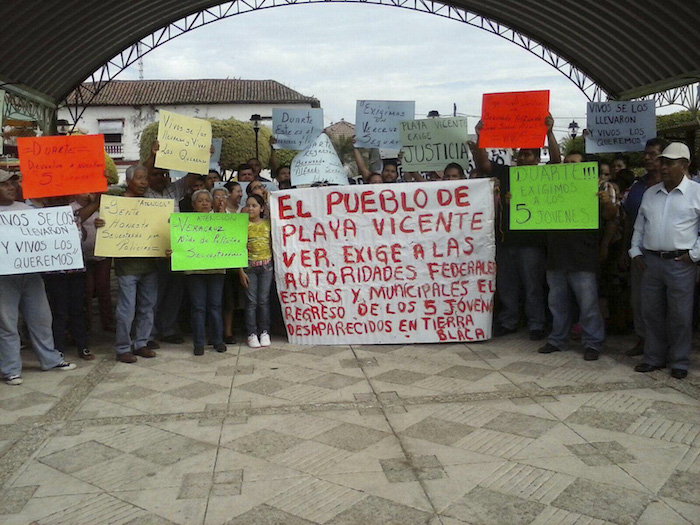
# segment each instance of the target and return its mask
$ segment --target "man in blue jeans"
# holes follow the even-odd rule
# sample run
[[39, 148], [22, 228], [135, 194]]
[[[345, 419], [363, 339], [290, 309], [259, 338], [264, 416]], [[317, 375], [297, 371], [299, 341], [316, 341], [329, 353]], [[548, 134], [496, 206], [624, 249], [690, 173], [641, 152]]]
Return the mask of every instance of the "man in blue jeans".
[[[567, 347], [571, 325], [577, 321], [573, 317], [572, 293], [579, 310], [578, 321], [582, 328], [582, 343], [584, 347], [584, 359], [590, 361], [598, 359], [605, 337], [604, 321], [600, 312], [597, 281], [599, 230], [564, 230], [547, 232], [547, 283], [549, 287], [548, 305], [552, 315], [552, 328], [548, 342], [537, 351], [546, 354], [563, 350]], [[598, 193], [601, 215], [604, 220], [613, 220], [618, 214], [617, 206], [611, 202], [608, 192], [602, 191]], [[582, 153], [572, 152], [564, 158], [564, 163], [574, 163], [583, 161]]]
[[[501, 235], [496, 238], [497, 278], [496, 286], [500, 309], [493, 331], [494, 338], [516, 332], [519, 320], [520, 290], [524, 289], [524, 306], [530, 340], [542, 340], [545, 336], [546, 313], [545, 296], [545, 288], [546, 238], [543, 232], [533, 231], [512, 231], [509, 226], [510, 216], [509, 202], [507, 198], [501, 200]], [[477, 169], [481, 176], [498, 178], [500, 186], [500, 194], [504, 196], [510, 193], [509, 167], [491, 163], [485, 149], [479, 148], [477, 143], [469, 142]], [[560, 153], [556, 138], [553, 133], [553, 118], [549, 114], [544, 121], [547, 132], [547, 140], [549, 147], [550, 163], [557, 164], [561, 161]], [[540, 164], [541, 150], [520, 148], [516, 160], [518, 166], [531, 166]], [[478, 138], [483, 122], [479, 122], [475, 129]]]
[[[118, 287], [118, 295], [116, 311], [116, 338], [115, 349], [117, 362], [132, 363], [137, 362], [137, 356], [148, 358], [156, 357], [156, 352], [147, 346], [153, 325], [154, 309], [158, 294], [158, 274], [155, 258], [135, 258], [114, 258], [114, 264]], [[147, 168], [139, 165], [130, 167], [126, 172], [127, 189], [123, 197], [143, 197], [149, 186]], [[103, 227], [105, 223], [103, 219], [95, 219], [95, 227]]]
[[[37, 273], [30, 274], [0, 275], [0, 374], [7, 385], [17, 386], [23, 383], [21, 375], [22, 369], [20, 336], [18, 331], [19, 313], [23, 315], [35, 353], [43, 370], [75, 370], [76, 365], [66, 362], [62, 353], [55, 349], [52, 328], [52, 316], [41, 275]], [[22, 202], [15, 202], [16, 194], [16, 177], [4, 170], [0, 170], [0, 213], [30, 209], [28, 205]]]

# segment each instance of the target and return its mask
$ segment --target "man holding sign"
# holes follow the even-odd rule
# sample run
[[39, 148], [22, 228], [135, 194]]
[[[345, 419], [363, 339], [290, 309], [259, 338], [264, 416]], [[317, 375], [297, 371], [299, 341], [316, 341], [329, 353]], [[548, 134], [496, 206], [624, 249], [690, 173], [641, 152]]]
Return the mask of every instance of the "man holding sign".
[[[118, 298], [116, 312], [116, 339], [115, 348], [117, 361], [124, 363], [133, 363], [137, 361], [137, 356], [148, 358], [156, 357], [156, 352], [147, 346], [153, 325], [154, 309], [158, 294], [158, 278], [156, 257], [119, 257], [114, 259], [114, 263], [118, 286]], [[144, 166], [130, 166], [126, 173], [127, 189], [123, 197], [134, 198], [142, 198], [148, 188], [148, 169]], [[100, 209], [101, 218], [95, 220], [95, 227], [102, 228], [106, 225], [104, 217], [110, 215]]]
[[[172, 182], [168, 182], [165, 171], [160, 167], [173, 166], [169, 163], [160, 164], [162, 152], [160, 141], [155, 141], [152, 145], [150, 155], [145, 164], [148, 170], [149, 187], [142, 196], [149, 198], [173, 200], [174, 212], [180, 212], [179, 203], [199, 178], [199, 173], [208, 174], [209, 155], [214, 155], [215, 151], [211, 141], [211, 126], [209, 122], [198, 119], [188, 119], [196, 122], [190, 124], [188, 129], [193, 129], [197, 126], [209, 126], [208, 142], [198, 139], [193, 146], [189, 139], [183, 139], [188, 146], [194, 147], [198, 159], [201, 155], [201, 150], [206, 148], [207, 163], [180, 165], [178, 169], [187, 167], [198, 171], [191, 171], [185, 176]], [[179, 273], [170, 271], [170, 260], [163, 258], [157, 261], [158, 271], [158, 295], [155, 309], [153, 327], [148, 346], [154, 349], [158, 346], [155, 342], [156, 337], [165, 342], [179, 344], [184, 343], [184, 338], [178, 332], [178, 316], [184, 293], [184, 285], [183, 276]], [[159, 136], [172, 137], [167, 131], [164, 136], [160, 129], [165, 126], [165, 118], [162, 114], [159, 126]], [[173, 120], [167, 120], [169, 127], [175, 125]], [[181, 116], [171, 113], [169, 118]], [[169, 146], [163, 146], [164, 151]]]
[[[618, 214], [617, 206], [611, 202], [608, 191], [598, 191], [597, 165], [593, 163], [582, 164], [583, 154], [571, 151], [565, 158], [562, 168], [572, 165], [584, 168], [565, 178], [566, 182], [548, 184], [549, 191], [546, 196], [555, 200], [559, 196], [555, 189], [576, 188], [577, 198], [573, 206], [580, 210], [588, 203], [589, 213], [596, 221], [590, 222], [558, 219], [556, 224], [540, 224], [539, 227], [547, 228], [547, 257], [546, 274], [549, 291], [548, 303], [552, 316], [552, 328], [548, 342], [537, 351], [544, 354], [561, 351], [567, 347], [571, 327], [576, 321], [572, 307], [575, 302], [578, 307], [578, 321], [582, 328], [582, 343], [584, 347], [584, 360], [590, 361], [598, 359], [605, 337], [605, 329], [598, 302], [597, 272], [599, 265], [598, 253], [600, 224], [598, 206], [600, 201], [600, 219], [613, 220]], [[588, 167], [591, 174], [589, 179], [585, 174]]]
[[[497, 239], [497, 262], [498, 266], [497, 291], [501, 308], [494, 330], [494, 336], [505, 335], [517, 331], [519, 317], [520, 288], [525, 291], [525, 312], [531, 340], [542, 340], [545, 335], [545, 254], [546, 238], [542, 232], [528, 231], [512, 231], [510, 227], [511, 206], [508, 199], [501, 199], [501, 223], [503, 234], [501, 239]], [[498, 178], [500, 185], [500, 196], [507, 196], [510, 192], [510, 180], [508, 167], [491, 162], [479, 136], [482, 128], [482, 122], [476, 125], [477, 143], [469, 142], [477, 169], [481, 175]], [[561, 158], [556, 138], [553, 133], [554, 122], [550, 114], [543, 121], [547, 134], [551, 163], [559, 163]], [[541, 152], [539, 148], [531, 149], [521, 148], [517, 155], [517, 166], [535, 166], [539, 164]]]
[[[75, 369], [76, 365], [65, 362], [63, 354], [55, 349], [52, 331], [52, 317], [43, 282], [39, 273], [24, 273], [9, 275], [0, 275], [0, 374], [8, 385], [21, 385], [23, 381], [21, 376], [22, 366], [20, 351], [20, 338], [18, 330], [19, 315], [20, 311], [27, 325], [32, 345], [43, 370], [68, 370]], [[15, 178], [6, 170], [0, 170], [0, 223], [4, 229], [21, 227], [23, 221], [21, 216], [17, 216], [17, 222], [6, 213], [15, 211], [30, 210], [29, 206], [21, 202], [15, 202], [16, 193]], [[3, 251], [9, 251], [9, 241], [0, 242]]]

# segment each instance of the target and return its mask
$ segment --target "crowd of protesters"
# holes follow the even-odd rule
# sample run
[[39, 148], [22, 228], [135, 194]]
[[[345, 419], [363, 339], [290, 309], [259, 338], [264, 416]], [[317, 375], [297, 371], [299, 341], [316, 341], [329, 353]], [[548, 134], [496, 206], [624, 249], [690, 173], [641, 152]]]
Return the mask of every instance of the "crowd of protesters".
[[[509, 228], [509, 167], [491, 162], [486, 151], [469, 141], [475, 167], [469, 174], [458, 164], [448, 164], [442, 172], [401, 172], [401, 158], [384, 160], [381, 171], [370, 172], [359, 149], [353, 150], [360, 177], [355, 183], [383, 184], [491, 177], [496, 181], [496, 205], [497, 309], [492, 330], [495, 338], [516, 332], [524, 324], [532, 341], [547, 340], [538, 351], [547, 354], [565, 350], [570, 338], [581, 338], [584, 360], [598, 360], [607, 333], [625, 333], [632, 327], [638, 342], [626, 352], [630, 356], [644, 355], [634, 369], [641, 373], [669, 367], [674, 378], [686, 378], [690, 358], [695, 294], [700, 256], [700, 185], [690, 178], [690, 152], [686, 144], [649, 140], [644, 150], [644, 174], [637, 178], [622, 156], [610, 163], [599, 162], [599, 230], [514, 231]], [[97, 295], [101, 329], [115, 333], [116, 360], [125, 363], [156, 357], [160, 342], [184, 344], [183, 332], [191, 331], [194, 355], [201, 356], [208, 345], [220, 353], [236, 341], [236, 326], [244, 326], [246, 343], [252, 348], [269, 347], [272, 318], [279, 315], [274, 286], [270, 223], [268, 209], [268, 188], [291, 189], [290, 166], [280, 166], [273, 148], [270, 161], [273, 182], [262, 179], [260, 160], [252, 159], [238, 167], [235, 179], [224, 181], [216, 170], [204, 175], [191, 174], [171, 182], [168, 172], [155, 167], [156, 142], [146, 163], [127, 168], [125, 197], [173, 200], [174, 211], [202, 213], [248, 213], [248, 268], [173, 272], [168, 258], [102, 258], [94, 255], [96, 231], [105, 224], [99, 216], [100, 195], [90, 194], [23, 202], [20, 178], [0, 169], [0, 213], [40, 206], [71, 205], [83, 244], [84, 270], [0, 276], [0, 370], [7, 385], [21, 385], [20, 314], [42, 369], [70, 370], [76, 367], [63, 359], [69, 343], [75, 345], [79, 359], [94, 359], [88, 343], [93, 297]], [[545, 118], [550, 164], [598, 161], [582, 152], [568, 151], [563, 160], [553, 133], [553, 118]], [[541, 164], [540, 149], [520, 149], [515, 156], [518, 167]], [[111, 269], [117, 279], [116, 313], [112, 312]]]

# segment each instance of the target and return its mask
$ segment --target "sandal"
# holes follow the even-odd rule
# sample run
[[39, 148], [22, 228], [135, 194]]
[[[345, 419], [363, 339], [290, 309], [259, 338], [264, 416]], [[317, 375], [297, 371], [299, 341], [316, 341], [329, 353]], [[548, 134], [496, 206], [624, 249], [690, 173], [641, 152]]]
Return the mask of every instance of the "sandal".
[[79, 349], [78, 354], [80, 358], [87, 361], [94, 360], [95, 358], [94, 354], [92, 354], [90, 350], [86, 348], [84, 348], [80, 350]]

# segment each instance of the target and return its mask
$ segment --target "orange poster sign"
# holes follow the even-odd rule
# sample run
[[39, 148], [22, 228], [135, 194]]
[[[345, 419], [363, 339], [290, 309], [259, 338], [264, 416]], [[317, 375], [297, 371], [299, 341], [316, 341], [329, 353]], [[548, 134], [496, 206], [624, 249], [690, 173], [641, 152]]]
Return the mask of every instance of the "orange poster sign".
[[107, 191], [107, 181], [104, 174], [105, 166], [104, 135], [72, 135], [66, 136], [26, 137], [17, 139], [24, 198], [35, 198]]
[[483, 125], [479, 137], [479, 148], [543, 148], [546, 134], [546, 128], [544, 121], [549, 112], [549, 90], [543, 91], [535, 91], [500, 93], [484, 94], [482, 104], [482, 121]]

